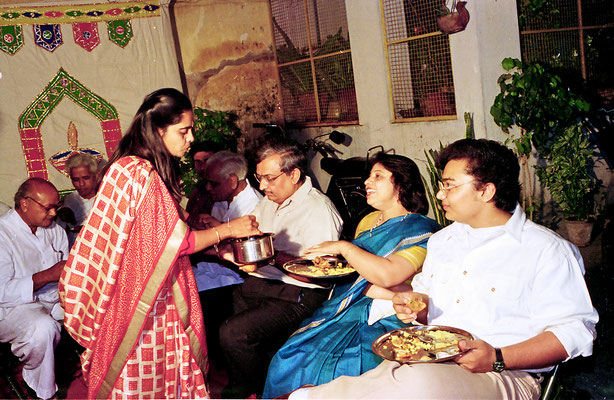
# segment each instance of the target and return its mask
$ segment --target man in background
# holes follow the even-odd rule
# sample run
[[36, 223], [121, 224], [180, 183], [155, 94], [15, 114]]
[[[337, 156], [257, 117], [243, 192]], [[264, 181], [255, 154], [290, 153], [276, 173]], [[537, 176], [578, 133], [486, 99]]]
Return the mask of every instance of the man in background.
[[63, 201], [63, 206], [60, 210], [60, 215], [61, 223], [65, 228], [68, 234], [69, 246], [71, 248], [75, 241], [77, 236], [89, 214], [93, 205], [97, 191], [97, 185], [99, 165], [97, 160], [89, 154], [77, 153], [69, 158], [66, 163], [65, 167], [68, 172], [72, 183], [76, 190], [65, 197]]
[[[241, 155], [226, 150], [217, 152], [207, 159], [203, 173], [205, 188], [214, 204], [210, 215], [200, 214], [198, 222], [199, 226], [213, 227], [242, 216], [251, 214], [253, 210], [263, 196], [247, 181], [248, 165], [246, 159]], [[212, 261], [210, 257], [199, 262], [197, 254], [192, 260], [197, 262], [194, 266], [194, 272], [202, 305], [209, 353], [213, 363], [218, 365], [222, 363], [219, 347], [219, 329], [221, 322], [232, 314], [232, 290], [239, 284], [243, 282], [243, 278], [235, 271], [236, 265], [219, 259]]]
[[194, 169], [200, 179], [190, 195], [186, 206], [186, 210], [189, 214], [186, 222], [194, 229], [203, 229], [204, 226], [197, 224], [201, 214], [210, 215], [212, 207], [214, 202], [207, 191], [205, 186], [204, 173], [207, 159], [217, 152], [223, 150], [222, 146], [217, 143], [211, 141], [195, 142], [190, 147], [189, 153], [192, 157], [194, 161]]

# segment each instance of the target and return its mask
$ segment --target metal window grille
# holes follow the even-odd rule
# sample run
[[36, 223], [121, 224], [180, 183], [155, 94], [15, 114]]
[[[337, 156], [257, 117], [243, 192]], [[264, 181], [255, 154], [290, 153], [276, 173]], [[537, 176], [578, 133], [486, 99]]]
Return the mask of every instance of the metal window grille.
[[444, 35], [439, 29], [436, 22], [437, 16], [441, 15], [442, 0], [381, 0], [389, 77], [389, 81], [394, 122], [449, 119], [456, 119], [456, 111], [451, 59], [448, 35]]
[[595, 90], [601, 97], [605, 106], [611, 109], [614, 105], [614, 78], [611, 60], [614, 53], [614, 0], [550, 0], [537, 12], [530, 10], [527, 0], [517, 0], [520, 27], [522, 56], [524, 61], [529, 62], [535, 61], [546, 62], [556, 67], [571, 71], [587, 83], [588, 87]]
[[286, 123], [295, 124], [300, 126], [340, 124], [357, 124], [358, 116], [345, 4], [345, 0], [270, 0], [276, 57], [280, 78], [283, 107]]

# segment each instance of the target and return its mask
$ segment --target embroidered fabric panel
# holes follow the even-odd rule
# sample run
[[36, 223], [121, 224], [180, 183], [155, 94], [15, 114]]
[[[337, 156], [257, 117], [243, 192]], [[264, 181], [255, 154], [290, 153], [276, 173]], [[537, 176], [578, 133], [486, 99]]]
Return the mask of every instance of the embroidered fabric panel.
[[92, 4], [74, 5], [50, 5], [26, 7], [6, 7], [0, 8], [0, 26], [9, 25], [50, 24], [55, 24], [83, 22], [96, 22], [140, 18], [156, 17], [160, 15], [160, 6], [158, 0], [144, 2], [138, 1], [111, 3]]
[[80, 46], [89, 52], [91, 52], [94, 48], [100, 44], [100, 36], [99, 36], [97, 23], [91, 22], [82, 22], [78, 23], [72, 23], [74, 41]]
[[117, 20], [107, 22], [107, 28], [109, 36], [109, 40], [114, 43], [123, 48], [128, 44], [133, 35], [130, 20]]
[[[66, 95], [73, 101], [100, 120], [107, 154], [110, 158], [121, 137], [121, 129], [116, 109], [104, 99], [94, 93], [61, 68], [58, 73], [50, 82], [44, 90], [20, 116], [18, 122], [28, 175], [30, 177], [40, 177], [48, 180], [48, 174], [40, 129], [40, 125]], [[58, 162], [63, 166], [61, 158]]]
[[21, 49], [24, 43], [23, 37], [22, 26], [0, 26], [0, 50], [11, 55], [15, 54], [19, 49]]
[[52, 52], [64, 43], [63, 42], [61, 30], [60, 25], [56, 24], [51, 25], [34, 25], [33, 29], [34, 33], [35, 43], [40, 47], [50, 52]]

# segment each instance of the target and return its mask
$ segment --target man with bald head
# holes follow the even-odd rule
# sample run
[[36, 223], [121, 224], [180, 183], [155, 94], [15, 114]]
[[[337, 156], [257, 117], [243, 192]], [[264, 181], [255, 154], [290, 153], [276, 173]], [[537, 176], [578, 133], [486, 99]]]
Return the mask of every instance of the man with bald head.
[[54, 350], [60, 338], [63, 311], [59, 304], [58, 291], [58, 281], [68, 255], [68, 241], [65, 231], [54, 221], [59, 203], [59, 195], [53, 184], [41, 178], [30, 178], [21, 185], [14, 197], [15, 207], [0, 218], [0, 342], [10, 342], [12, 351], [24, 364], [22, 374], [24, 381], [35, 391], [37, 396], [44, 399], [53, 397], [57, 391], [54, 367]]

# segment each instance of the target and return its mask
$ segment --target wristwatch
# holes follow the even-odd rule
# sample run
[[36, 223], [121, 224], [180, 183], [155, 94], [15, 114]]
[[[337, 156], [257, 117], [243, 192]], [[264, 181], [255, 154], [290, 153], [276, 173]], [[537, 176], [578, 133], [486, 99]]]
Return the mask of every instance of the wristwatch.
[[505, 364], [502, 355], [501, 349], [499, 348], [495, 348], [496, 359], [494, 363], [493, 364], [493, 371], [498, 372], [502, 372], [505, 368]]

